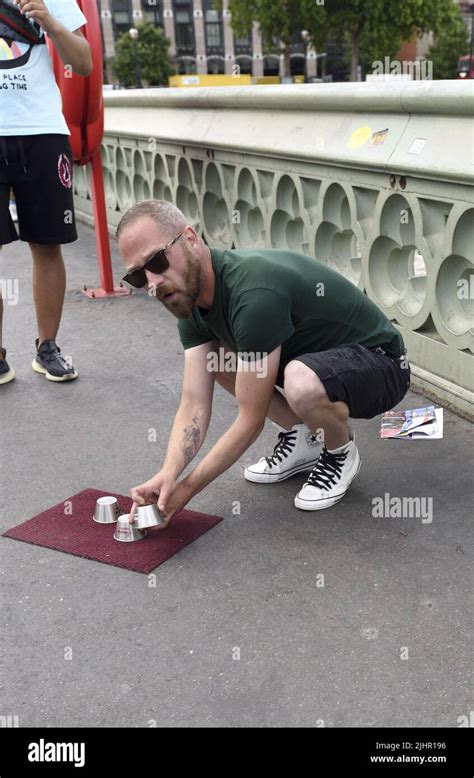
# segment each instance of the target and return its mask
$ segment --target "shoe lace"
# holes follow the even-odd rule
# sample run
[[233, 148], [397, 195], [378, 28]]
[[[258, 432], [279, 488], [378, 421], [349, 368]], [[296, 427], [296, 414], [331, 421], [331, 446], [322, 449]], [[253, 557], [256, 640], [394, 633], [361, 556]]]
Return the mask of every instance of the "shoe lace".
[[332, 454], [324, 447], [316, 465], [311, 472], [306, 483], [309, 485], [321, 488], [327, 491], [340, 478], [343, 465], [347, 456], [347, 452], [338, 454]]
[[276, 466], [291, 453], [296, 442], [296, 438], [297, 430], [292, 430], [278, 433], [278, 441], [274, 448], [273, 454], [269, 457], [264, 457], [269, 467]]

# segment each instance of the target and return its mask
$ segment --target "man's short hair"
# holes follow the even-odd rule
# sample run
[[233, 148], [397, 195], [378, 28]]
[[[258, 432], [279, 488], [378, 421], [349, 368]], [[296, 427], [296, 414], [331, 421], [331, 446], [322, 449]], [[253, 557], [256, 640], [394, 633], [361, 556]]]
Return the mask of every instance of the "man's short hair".
[[152, 218], [163, 230], [167, 237], [172, 237], [186, 226], [188, 222], [181, 210], [172, 203], [163, 200], [149, 199], [135, 204], [122, 216], [116, 230], [116, 239], [118, 240], [124, 229], [139, 218], [148, 217]]

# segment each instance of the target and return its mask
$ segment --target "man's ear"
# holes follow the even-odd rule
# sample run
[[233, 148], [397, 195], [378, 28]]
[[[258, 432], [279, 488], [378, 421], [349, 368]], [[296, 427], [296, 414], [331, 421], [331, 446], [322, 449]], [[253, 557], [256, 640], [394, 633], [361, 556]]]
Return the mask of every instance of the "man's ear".
[[199, 240], [199, 237], [195, 228], [191, 226], [193, 225], [186, 225], [184, 231], [186, 238], [192, 241], [193, 245], [196, 245]]

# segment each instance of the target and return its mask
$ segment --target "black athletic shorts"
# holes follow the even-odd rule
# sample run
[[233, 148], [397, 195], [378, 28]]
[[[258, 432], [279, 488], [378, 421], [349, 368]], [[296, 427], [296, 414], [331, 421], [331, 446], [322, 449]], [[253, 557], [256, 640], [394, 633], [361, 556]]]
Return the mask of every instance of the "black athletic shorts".
[[[54, 245], [70, 243], [77, 239], [74, 210], [72, 179], [72, 154], [68, 135], [58, 134], [44, 134], [40, 135], [10, 136], [0, 136], [0, 246], [19, 239], [29, 242]], [[9, 211], [10, 187], [13, 191], [17, 205], [19, 238]]]
[[[348, 405], [350, 417], [369, 419], [392, 408], [403, 399], [409, 387], [411, 371], [406, 354], [396, 357], [391, 356], [381, 347], [368, 349], [359, 344], [346, 344], [320, 352], [300, 355], [294, 358], [302, 362], [313, 370], [322, 382], [331, 402], [342, 401]], [[280, 372], [277, 385], [283, 387], [282, 376]]]

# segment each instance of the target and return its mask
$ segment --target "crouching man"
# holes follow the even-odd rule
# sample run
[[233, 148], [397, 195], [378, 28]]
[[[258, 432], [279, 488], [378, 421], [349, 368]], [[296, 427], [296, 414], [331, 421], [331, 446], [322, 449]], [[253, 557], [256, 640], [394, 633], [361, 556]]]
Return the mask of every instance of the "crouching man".
[[[122, 217], [117, 229], [118, 245], [128, 272], [123, 279], [133, 286], [151, 288], [157, 301], [178, 319], [178, 331], [184, 350], [184, 373], [180, 403], [170, 435], [166, 456], [160, 472], [131, 491], [134, 515], [137, 506], [156, 502], [167, 523], [190, 499], [235, 463], [259, 436], [268, 417], [282, 428], [272, 452], [244, 470], [245, 479], [257, 483], [276, 483], [300, 472], [309, 473], [295, 497], [295, 507], [312, 512], [329, 507], [341, 500], [360, 468], [360, 458], [348, 418], [369, 419], [394, 407], [405, 396], [410, 382], [410, 370], [401, 334], [371, 300], [344, 277], [313, 258], [283, 249], [244, 249], [224, 250], [209, 248], [177, 207], [164, 201], [149, 200], [136, 204]], [[200, 463], [183, 480], [177, 480], [203, 445], [211, 415], [215, 380], [237, 398], [238, 416]], [[319, 454], [316, 447], [319, 440], [325, 442]]]

